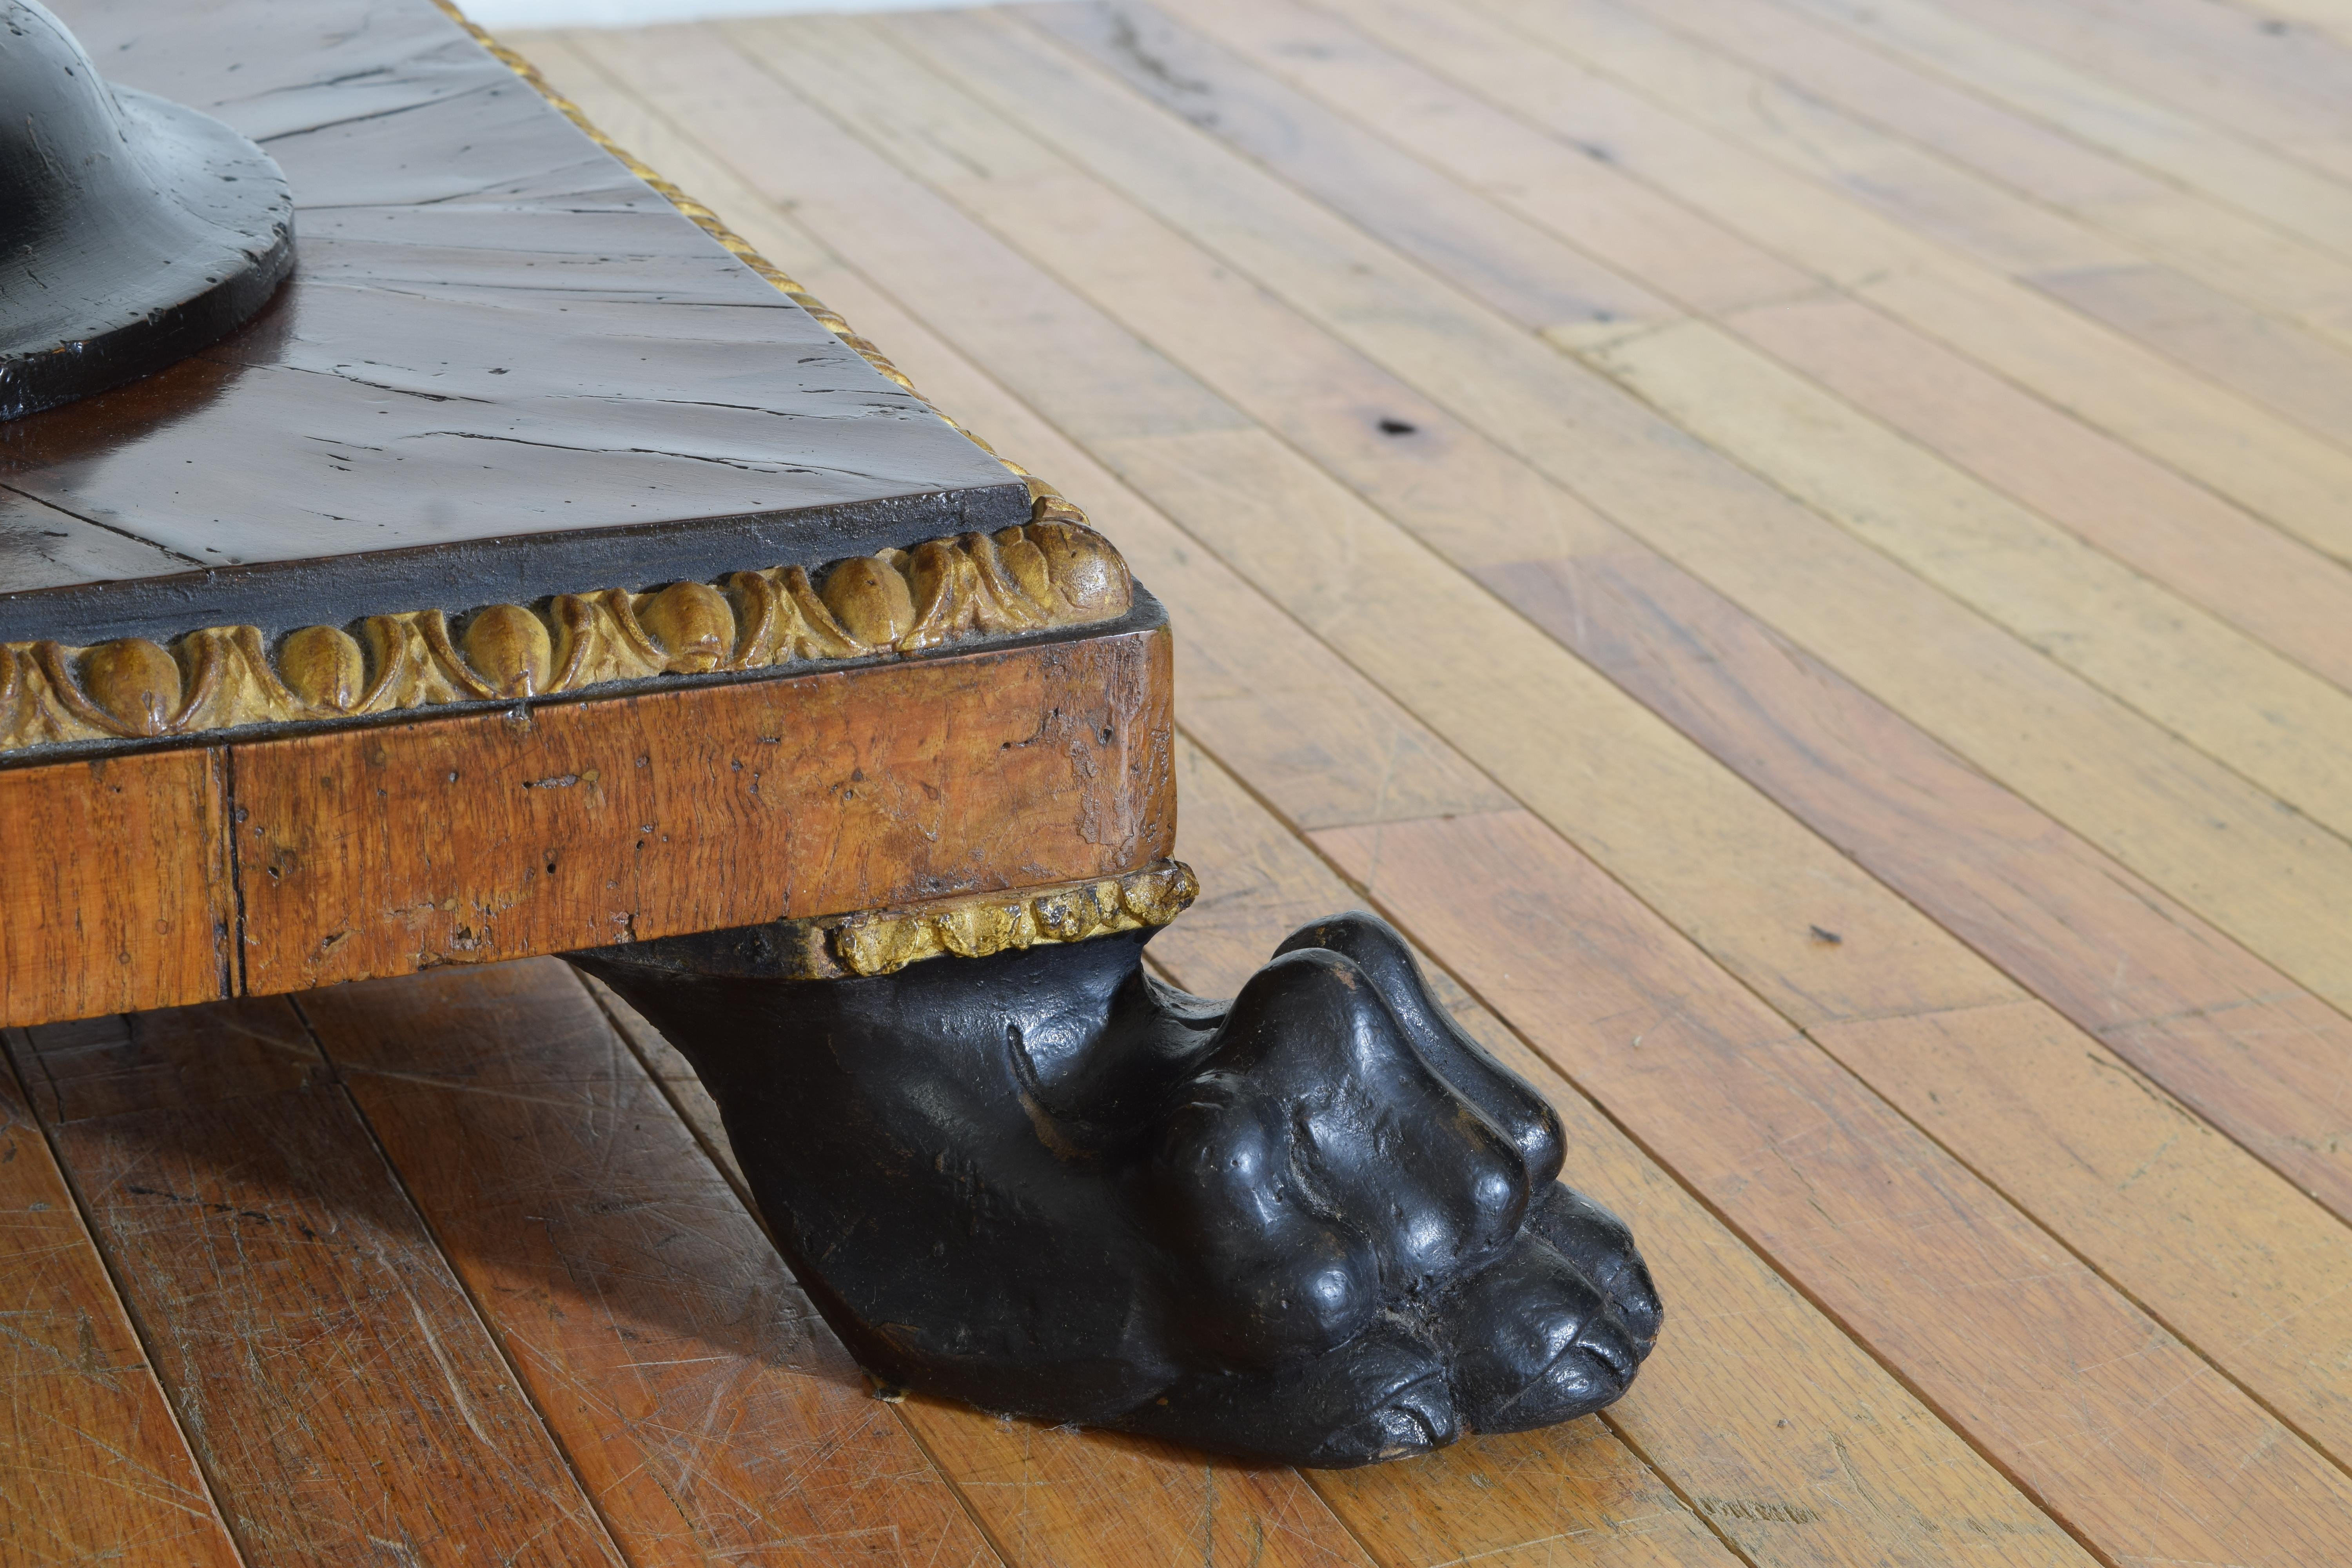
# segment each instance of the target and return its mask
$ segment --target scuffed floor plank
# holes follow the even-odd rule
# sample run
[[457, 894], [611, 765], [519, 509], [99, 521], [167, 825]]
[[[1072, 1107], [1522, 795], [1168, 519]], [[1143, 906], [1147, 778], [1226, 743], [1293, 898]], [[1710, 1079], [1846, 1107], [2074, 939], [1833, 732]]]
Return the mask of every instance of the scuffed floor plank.
[[26, 1031], [18, 1059], [248, 1563], [353, 1562], [414, 1564], [544, 1563], [555, 1568], [616, 1560], [603, 1528], [354, 1110], [285, 1002], [223, 1003]]
[[[603, 121], [876, 336], [928, 392], [1093, 510], [1178, 621], [1186, 847], [1208, 895], [1152, 952], [1180, 983], [1228, 994], [1289, 927], [1370, 892], [1520, 1030], [1438, 979], [1461, 1022], [1561, 1105], [1574, 1178], [1631, 1219], [1669, 1293], [1667, 1337], [1631, 1395], [1603, 1417], [1354, 1473], [1305, 1476], [869, 1393], [758, 1229], [709, 1100], [666, 1043], [550, 962], [38, 1032], [0, 1101], [0, 1566], [91, 1560], [733, 1563], [1608, 1568], [2087, 1563], [2320, 1563], [2352, 1557], [2340, 1468], [2352, 1384], [2336, 1361], [2338, 1226], [2223, 1142], [2224, 1132], [2342, 1215], [2352, 1211], [2336, 1082], [2347, 1003], [2336, 700], [2251, 658], [2189, 660], [2242, 634], [2345, 686], [2344, 453], [2181, 365], [2342, 437], [2352, 395], [2336, 354], [2282, 351], [2272, 317], [2342, 338], [2344, 182], [2326, 183], [2327, 59], [2297, 56], [2265, 84], [2255, 13], [2315, 18], [2328, 4], [1987, 0], [1435, 0], [1182, 5], [1160, 11], [1322, 107], [1238, 81], [1214, 54], [1166, 54], [1134, 84], [1253, 158], [1183, 185], [1201, 138], [1105, 86], [1074, 33], [1139, 5], [547, 37], [545, 64]], [[2063, 635], [2126, 631], [2098, 562], [2022, 551], [1956, 576], [1960, 490], [1921, 489], [1829, 394], [2234, 627], [2092, 647], [1974, 624], [2042, 594]], [[1748, 432], [1762, 393], [1694, 358], [1686, 310], [1804, 379], [1803, 431]], [[2323, 821], [2281, 810], [2112, 707], [2060, 702], [2047, 664], [2116, 691]], [[1681, 424], [1598, 420], [1553, 346], [1646, 388]], [[1905, 530], [1906, 572], [1827, 527], [1867, 500]], [[1550, 480], [1591, 490], [1683, 570], [1586, 513]], [[803, 38], [799, 99], [750, 64]], [[1509, 714], [1456, 697], [1468, 670], [1509, 696]], [[1387, 145], [1350, 163], [1332, 113]], [[1338, 208], [1340, 268], [1307, 267]], [[1948, 85], [1908, 120], [1905, 76]], [[2168, 1100], [2056, 1014], [2183, 1096]], [[1500, 313], [1474, 333], [1453, 286]]]
[[[1832, 1322], [1795, 1290], [1496, 1017], [1437, 973], [1433, 984], [1460, 1025], [1542, 1092], [1562, 1115], [1570, 1153], [1562, 1178], [1601, 1199], [1633, 1226], [1668, 1305], [1661, 1342], [1626, 1397], [1600, 1418], [1674, 1487], [1680, 1502], [1603, 1471], [1586, 1438], [1598, 1423], [1469, 1441], [1414, 1464], [1317, 1476], [1318, 1489], [1387, 1561], [1549, 1568], [1685, 1551], [1691, 1511], [1758, 1568], [2086, 1564], [2091, 1558]], [[1177, 983], [1212, 994], [1230, 993], [1295, 926], [1360, 901], [1308, 845], [1300, 843], [1217, 763], [1192, 746], [1179, 751], [1186, 829], [1179, 847], [1217, 891], [1155, 942], [1153, 952]]]
[[310, 994], [300, 1003], [633, 1563], [981, 1564], [997, 1561], [949, 1489], [855, 1366], [660, 1092], [562, 963], [542, 960], [364, 984]]
[[2212, 1562], [2288, 1568], [2352, 1556], [2352, 1482], [2180, 1341], [2053, 1243], [2046, 1233], [1664, 928], [1656, 917], [1529, 816], [1518, 814], [1316, 834], [1313, 838], [1396, 920], [1768, 1255], [2061, 1519], [2115, 1560]]
[[163, 1563], [226, 1568], [240, 1560], [60, 1174], [5, 1061], [0, 1061], [0, 1563]]
[[[1681, 1377], [1654, 1365], [1644, 1377], [1675, 1395], [1646, 1404], [1645, 1450], [1668, 1475], [1685, 1475], [1746, 1548], [1777, 1563], [1950, 1562], [1958, 1542], [2079, 1562], [2079, 1551], [1818, 1316], [1675, 1191], [1671, 1178], [1619, 1141], [1587, 1108], [1579, 1137], [1611, 1150], [1619, 1199], [1677, 1247], [1675, 1255], [1732, 1324], [1675, 1363]], [[619, 100], [578, 54], [528, 45], [600, 117], [623, 124], [660, 163], [687, 173], [698, 195], [721, 202], [753, 238], [896, 349], [919, 383], [1068, 485], [1087, 475], [1081, 499], [1117, 526], [1130, 549], [1168, 523], [1091, 468], [1063, 438], [964, 366], [861, 280], [827, 263], [796, 225], [780, 219], [656, 118], [649, 104]], [[1381, 1561], [1443, 1562], [1549, 1541], [1589, 1558], [1624, 1533], [1605, 1529], [1611, 1490], [1531, 1449], [1490, 1468], [1469, 1458], [1397, 1471], [1390, 1484], [1416, 1494], [1405, 1508], [1369, 1479], [1362, 1500], [1337, 1500], [1340, 1515]], [[1223, 701], [1190, 711], [1293, 818], [1315, 819], [1328, 790], [1298, 787], [1299, 731], [1275, 710]], [[1161, 944], [1196, 948], [1234, 906], [1237, 867], [1225, 853], [1239, 826], [1217, 811], [1213, 771], [1184, 775], [1187, 832], [1208, 828], [1194, 848], [1213, 891]], [[1079, 342], [1104, 348], [1103, 335], [1048, 333], [1043, 315], [1008, 307], [1004, 317], [1031, 324], [1031, 351], [1057, 364], [1056, 374], [1103, 384], [1092, 404], [1107, 420], [1120, 417], [1119, 381], [1149, 379], [1116, 356], [1069, 364]], [[1279, 683], [1296, 661], [1261, 615], [1212, 623], [1226, 636], [1212, 657], [1253, 663]], [[1197, 547], [1154, 547], [1151, 576], [1181, 626], [1204, 625], [1197, 574], [1165, 577], [1159, 563], [1200, 558]], [[1219, 956], [1220, 990], [1256, 965], [1286, 926], [1261, 922]], [[1486, 1486], [1499, 1475], [1526, 1485], [1534, 1510], [1497, 1509]], [[1336, 896], [1325, 876], [1288, 910], [1293, 922], [1327, 911]], [[1363, 679], [1326, 685], [1325, 701], [1370, 707], [1377, 693]], [[1868, 1499], [1848, 1489], [1843, 1465], [1885, 1479]], [[1360, 532], [1350, 543], [1358, 586], [1375, 559]], [[1270, 374], [1290, 374], [1294, 340], [1281, 337]], [[1377, 771], [1378, 760], [1347, 756], [1324, 764]], [[1727, 1385], [1755, 1391], [1731, 1407], [1719, 1391]], [[1801, 1387], [1775, 1372], [1795, 1364], [1807, 1369]], [[874, 198], [912, 215], [894, 189]], [[1188, 672], [1181, 701], [1191, 705], [1198, 690]], [[1446, 1526], [1423, 1538], [1419, 1524], [1443, 1519]], [[976, 266], [971, 250], [936, 249]], [[706, 122], [724, 125], [731, 100]]]

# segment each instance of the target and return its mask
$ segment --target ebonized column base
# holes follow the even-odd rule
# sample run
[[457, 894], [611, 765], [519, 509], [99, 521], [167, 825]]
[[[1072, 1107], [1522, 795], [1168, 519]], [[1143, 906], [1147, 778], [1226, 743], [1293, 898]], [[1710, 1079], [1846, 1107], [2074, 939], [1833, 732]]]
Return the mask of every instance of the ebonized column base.
[[1661, 1305], [1627, 1229], [1601, 1206], [1559, 1184], [1561, 1125], [1541, 1098], [1462, 1033], [1428, 994], [1401, 939], [1376, 918], [1349, 914], [1300, 930], [1229, 1005], [1181, 994], [1142, 972], [1150, 929], [975, 958], [937, 957], [876, 977], [796, 981], [759, 973], [764, 927], [574, 953], [688, 1055], [721, 1109], [737, 1156], [790, 1264], [854, 1355], [881, 1380], [1004, 1413], [1138, 1432], [1263, 1461], [1344, 1468], [1427, 1451], [1467, 1433], [1525, 1430], [1592, 1412], [1622, 1395], [1658, 1332]]

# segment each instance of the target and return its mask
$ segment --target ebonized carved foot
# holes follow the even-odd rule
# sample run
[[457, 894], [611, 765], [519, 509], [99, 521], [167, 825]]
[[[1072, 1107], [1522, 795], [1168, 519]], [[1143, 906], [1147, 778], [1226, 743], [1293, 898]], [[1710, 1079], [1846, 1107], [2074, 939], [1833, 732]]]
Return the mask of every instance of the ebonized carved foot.
[[873, 977], [811, 980], [812, 942], [853, 945], [856, 934], [766, 927], [574, 954], [688, 1055], [720, 1106], [740, 1164], [798, 1276], [856, 1356], [880, 1379], [998, 1411], [1143, 1433], [1255, 1458], [1337, 1468], [1422, 1452], [1472, 1432], [1519, 1431], [1585, 1415], [1623, 1394], [1658, 1331], [1662, 1308], [1628, 1231], [1612, 1214], [1559, 1183], [1561, 1125], [1539, 1096], [1462, 1033], [1430, 996], [1398, 935], [1360, 913], [1300, 929], [1229, 1005], [1179, 994], [1141, 970], [1150, 928], [908, 965]]

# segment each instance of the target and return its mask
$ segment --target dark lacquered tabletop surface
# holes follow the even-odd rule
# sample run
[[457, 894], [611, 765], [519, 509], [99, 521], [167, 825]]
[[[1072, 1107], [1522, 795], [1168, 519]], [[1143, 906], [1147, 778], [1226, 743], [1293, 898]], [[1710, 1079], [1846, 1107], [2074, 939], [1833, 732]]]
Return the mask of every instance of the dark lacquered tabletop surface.
[[1025, 521], [1027, 498], [1011, 476], [640, 183], [425, 0], [63, 0], [55, 5], [108, 78], [203, 108], [261, 143], [285, 169], [299, 208], [296, 276], [255, 321], [190, 361], [117, 391], [0, 426], [0, 640], [48, 637], [77, 643], [232, 623], [278, 629], [366, 615], [656, 583], [782, 563], [810, 563], [954, 531]]

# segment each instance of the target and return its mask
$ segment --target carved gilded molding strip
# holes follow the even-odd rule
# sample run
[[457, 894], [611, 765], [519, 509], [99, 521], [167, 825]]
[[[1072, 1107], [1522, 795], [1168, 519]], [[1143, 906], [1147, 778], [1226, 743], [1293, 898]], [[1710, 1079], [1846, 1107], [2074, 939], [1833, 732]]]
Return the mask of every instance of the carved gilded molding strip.
[[1045, 521], [989, 534], [972, 532], [835, 563], [815, 574], [797, 565], [733, 573], [720, 583], [679, 582], [640, 594], [622, 589], [555, 596], [540, 605], [490, 605], [455, 618], [438, 608], [365, 618], [355, 630], [317, 625], [287, 635], [273, 650], [253, 626], [204, 627], [169, 647], [133, 637], [82, 648], [48, 641], [0, 644], [0, 752], [56, 743], [172, 737], [257, 723], [344, 720], [456, 702], [532, 698], [668, 674], [694, 675], [929, 650], [966, 640], [1114, 620], [1132, 606], [1133, 584], [1122, 559], [1104, 537], [1072, 521]]
[[888, 380], [925, 404], [938, 417], [1024, 480], [1031, 494], [1033, 521], [1087, 521], [1083, 511], [1048, 483], [995, 450], [992, 446], [938, 407], [874, 344], [726, 225], [712, 209], [697, 201], [611, 139], [574, 104], [556, 90], [527, 58], [468, 19], [452, 0], [434, 0], [436, 5], [492, 55], [572, 121], [583, 133], [753, 270], [802, 308]]
[[1170, 923], [1198, 896], [1198, 882], [1189, 865], [1171, 859], [1115, 878], [960, 897], [916, 905], [786, 922], [777, 951], [790, 955], [784, 966], [790, 978], [816, 980], [885, 975], [935, 956], [980, 957], [1041, 945], [1065, 943]]

